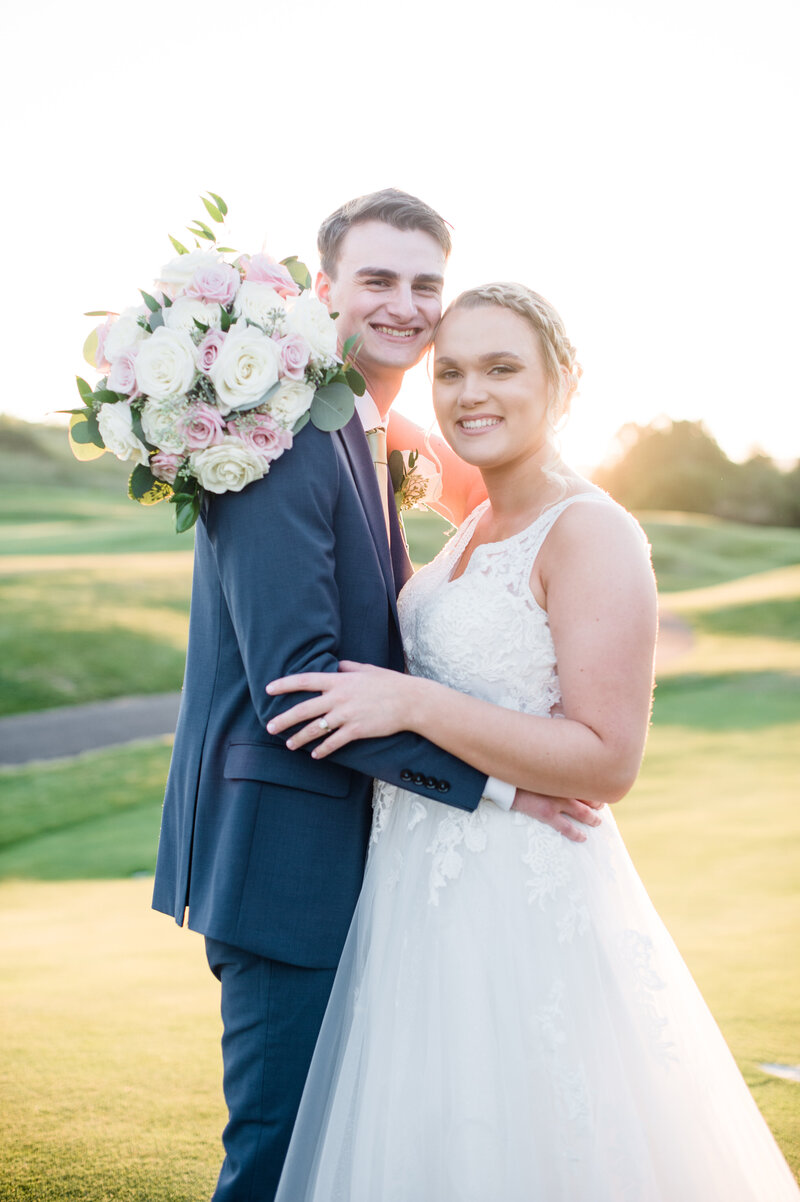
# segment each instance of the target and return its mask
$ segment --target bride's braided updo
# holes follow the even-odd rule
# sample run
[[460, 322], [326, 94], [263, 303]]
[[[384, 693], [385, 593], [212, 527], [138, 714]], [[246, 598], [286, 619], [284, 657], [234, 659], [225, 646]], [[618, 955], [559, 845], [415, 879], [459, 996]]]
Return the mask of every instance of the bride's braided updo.
[[511, 310], [528, 322], [536, 334], [550, 388], [550, 396], [547, 413], [548, 429], [553, 436], [568, 415], [572, 399], [577, 390], [582, 370], [576, 359], [576, 350], [569, 340], [563, 321], [551, 304], [539, 294], [521, 284], [512, 282], [497, 282], [462, 292], [449, 306], [445, 314], [459, 308], [472, 309], [493, 305]]

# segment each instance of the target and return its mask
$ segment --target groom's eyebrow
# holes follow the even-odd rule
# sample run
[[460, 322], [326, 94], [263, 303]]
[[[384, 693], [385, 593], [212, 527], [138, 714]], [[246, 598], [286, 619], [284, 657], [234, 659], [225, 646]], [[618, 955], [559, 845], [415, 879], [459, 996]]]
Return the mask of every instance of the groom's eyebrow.
[[[365, 267], [358, 270], [355, 274], [356, 278], [379, 278], [394, 282], [400, 278], [399, 273], [390, 269], [378, 267]], [[421, 273], [414, 277], [412, 283], [413, 285], [426, 284], [434, 284], [443, 285], [444, 281], [442, 274], [430, 273]]]

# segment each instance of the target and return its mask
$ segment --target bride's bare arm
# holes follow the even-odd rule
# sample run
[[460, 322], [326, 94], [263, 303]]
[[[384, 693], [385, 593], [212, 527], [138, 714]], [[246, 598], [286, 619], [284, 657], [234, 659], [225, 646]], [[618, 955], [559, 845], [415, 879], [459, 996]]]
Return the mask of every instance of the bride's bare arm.
[[387, 429], [387, 450], [416, 450], [424, 456], [432, 451], [439, 462], [442, 474], [442, 498], [431, 507], [457, 525], [486, 497], [486, 489], [479, 471], [459, 458], [441, 436], [435, 434], [426, 439], [426, 431], [404, 415], [391, 411]]
[[529, 715], [493, 705], [423, 678], [404, 676], [365, 665], [350, 665], [338, 675], [297, 676], [269, 686], [269, 691], [320, 690], [320, 695], [283, 714], [274, 730], [284, 730], [300, 722], [309, 723], [286, 744], [295, 747], [321, 738], [319, 719], [324, 716], [332, 733], [311, 753], [319, 757], [353, 739], [389, 734], [405, 729], [416, 731], [484, 772], [530, 791], [565, 798], [589, 798], [601, 802], [617, 802], [630, 788], [638, 773], [649, 723], [656, 622], [655, 586], [644, 542], [628, 516], [610, 506], [578, 504], [565, 511], [546, 540], [530, 583], [534, 594], [547, 610], [557, 657], [565, 717], [557, 719]]

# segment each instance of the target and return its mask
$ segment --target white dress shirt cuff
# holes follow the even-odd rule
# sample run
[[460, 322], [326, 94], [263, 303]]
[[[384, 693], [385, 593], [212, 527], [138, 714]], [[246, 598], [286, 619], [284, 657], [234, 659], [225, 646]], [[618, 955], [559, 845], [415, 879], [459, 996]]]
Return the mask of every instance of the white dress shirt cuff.
[[484, 790], [483, 797], [494, 802], [500, 808], [505, 811], [511, 810], [516, 794], [516, 787], [493, 777], [489, 777]]

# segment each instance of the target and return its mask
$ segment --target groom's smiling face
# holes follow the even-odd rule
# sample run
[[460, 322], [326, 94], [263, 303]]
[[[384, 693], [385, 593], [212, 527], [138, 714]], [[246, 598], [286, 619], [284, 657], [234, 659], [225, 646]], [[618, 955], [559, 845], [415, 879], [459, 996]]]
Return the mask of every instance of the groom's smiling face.
[[357, 363], [369, 383], [371, 377], [405, 371], [418, 362], [429, 345], [441, 313], [441, 297], [445, 264], [444, 250], [430, 234], [420, 229], [400, 230], [382, 221], [370, 220], [353, 226], [343, 239], [333, 276], [320, 271], [317, 281], [317, 292], [330, 311], [338, 313], [337, 326], [341, 343], [354, 334], [359, 338]]

